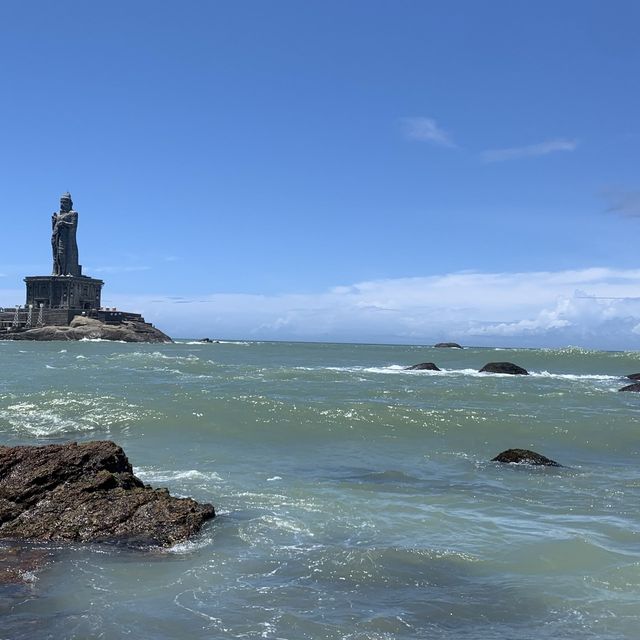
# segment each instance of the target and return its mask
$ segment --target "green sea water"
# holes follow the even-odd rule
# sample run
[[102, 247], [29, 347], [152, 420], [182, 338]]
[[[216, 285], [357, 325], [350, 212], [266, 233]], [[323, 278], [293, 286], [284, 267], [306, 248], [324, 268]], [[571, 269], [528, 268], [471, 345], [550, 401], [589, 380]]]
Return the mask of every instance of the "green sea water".
[[[169, 550], [138, 551], [97, 545], [34, 545], [51, 559], [21, 585], [0, 586], [0, 638], [151, 638], [156, 639], [237, 638], [357, 640], [408, 639], [628, 639], [640, 637], [640, 394], [618, 393], [626, 375], [640, 371], [640, 353], [552, 350], [437, 349], [415, 346], [234, 342], [207, 344], [184, 342], [167, 345], [135, 345], [103, 342], [41, 343], [0, 342], [0, 436], [3, 444], [39, 444], [109, 438], [122, 445], [142, 480], [215, 505], [218, 514], [194, 540]], [[513, 447], [533, 449], [565, 465], [557, 469], [490, 463], [499, 451]], [[533, 375], [520, 377], [476, 373], [486, 362], [507, 360], [524, 367]], [[405, 371], [403, 367], [423, 361], [436, 362], [442, 372]]]

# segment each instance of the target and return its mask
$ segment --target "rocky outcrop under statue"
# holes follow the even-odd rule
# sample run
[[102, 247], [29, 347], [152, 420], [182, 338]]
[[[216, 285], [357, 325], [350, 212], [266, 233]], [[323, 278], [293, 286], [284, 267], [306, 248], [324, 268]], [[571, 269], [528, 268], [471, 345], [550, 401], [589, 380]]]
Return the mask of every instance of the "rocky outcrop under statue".
[[47, 341], [57, 341], [91, 339], [98, 339], [115, 341], [155, 343], [168, 343], [173, 342], [171, 338], [153, 326], [144, 322], [126, 321], [116, 324], [105, 323], [98, 320], [82, 316], [75, 316], [68, 326], [47, 326], [39, 328], [0, 334], [0, 338], [16, 340]]
[[0, 538], [14, 540], [124, 543], [137, 546], [169, 546], [185, 540], [197, 532], [205, 521], [216, 516], [211, 504], [200, 504], [190, 498], [175, 498], [165, 489], [153, 489], [133, 475], [132, 467], [121, 447], [110, 441], [40, 446], [0, 447]]

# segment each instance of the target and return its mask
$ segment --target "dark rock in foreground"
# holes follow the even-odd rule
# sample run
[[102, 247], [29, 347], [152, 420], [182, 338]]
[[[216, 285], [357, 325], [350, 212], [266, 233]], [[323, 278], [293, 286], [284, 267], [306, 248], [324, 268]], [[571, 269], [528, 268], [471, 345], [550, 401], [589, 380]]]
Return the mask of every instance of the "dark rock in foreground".
[[0, 338], [16, 340], [47, 341], [94, 339], [130, 342], [161, 343], [168, 343], [172, 342], [171, 338], [153, 326], [144, 322], [126, 321], [116, 324], [103, 323], [99, 320], [77, 315], [68, 326], [49, 326], [21, 331], [0, 334]]
[[508, 362], [492, 362], [486, 364], [479, 370], [480, 372], [495, 373], [514, 375], [529, 375], [527, 370], [512, 363]]
[[621, 392], [640, 392], [640, 383], [633, 383], [635, 384], [628, 385], [618, 390]]
[[433, 363], [429, 362], [424, 362], [426, 363], [421, 363], [410, 366], [405, 368], [407, 370], [421, 370], [440, 371], [439, 367]]
[[443, 343], [438, 343], [434, 345], [434, 348], [453, 348], [462, 349], [463, 347], [457, 343], [453, 342], [441, 342]]
[[529, 450], [519, 449], [510, 449], [502, 452], [492, 459], [492, 461], [496, 462], [516, 464], [524, 464], [542, 466], [551, 466], [558, 467], [562, 465], [540, 454]]
[[153, 545], [168, 546], [184, 540], [197, 533], [205, 521], [216, 516], [211, 504], [200, 504], [191, 499], [171, 497], [166, 489], [153, 489], [133, 475], [132, 468], [122, 448], [110, 441], [40, 446], [0, 447], [0, 538], [45, 541], [107, 542], [149, 546]]
[[640, 381], [640, 373], [636, 373], [625, 376], [628, 378], [628, 379]]

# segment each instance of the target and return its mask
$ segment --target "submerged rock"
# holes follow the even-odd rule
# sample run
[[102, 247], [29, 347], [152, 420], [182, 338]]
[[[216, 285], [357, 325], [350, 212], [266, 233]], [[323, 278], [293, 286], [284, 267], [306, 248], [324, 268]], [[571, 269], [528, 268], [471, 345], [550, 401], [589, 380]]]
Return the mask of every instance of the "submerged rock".
[[57, 341], [91, 339], [98, 339], [115, 341], [157, 343], [168, 343], [173, 342], [171, 338], [150, 324], [144, 322], [130, 321], [125, 321], [115, 324], [105, 323], [99, 320], [82, 316], [75, 316], [68, 326], [47, 326], [40, 328], [19, 331], [0, 334], [2, 339], [41, 341]]
[[438, 343], [434, 345], [434, 348], [453, 348], [462, 349], [463, 347], [457, 343], [453, 342], [441, 342], [443, 343]]
[[529, 375], [527, 370], [512, 363], [508, 362], [490, 362], [483, 366], [478, 372], [496, 373], [514, 375]]
[[497, 462], [515, 464], [525, 464], [541, 466], [552, 466], [557, 467], [561, 466], [559, 463], [533, 451], [521, 449], [510, 449], [502, 452], [492, 459], [492, 461]]
[[204, 522], [216, 515], [211, 504], [200, 504], [189, 498], [172, 498], [166, 489], [153, 489], [136, 477], [122, 448], [110, 441], [38, 446], [0, 447], [0, 538], [42, 541], [119, 542], [127, 544], [168, 546], [184, 540], [198, 532]]
[[619, 390], [619, 391], [624, 392], [640, 392], [640, 383], [635, 383], [626, 386], [620, 389]]
[[410, 366], [405, 368], [407, 370], [423, 370], [440, 371], [439, 367], [433, 363], [429, 362], [424, 362], [426, 363], [421, 363]]
[[628, 379], [640, 381], [640, 373], [633, 373], [635, 374], [630, 374], [626, 376]]
[[35, 574], [41, 569], [51, 560], [53, 555], [51, 550], [32, 548], [26, 544], [19, 546], [12, 544], [0, 544], [0, 586], [5, 585], [14, 585], [27, 584], [31, 582], [35, 579]]

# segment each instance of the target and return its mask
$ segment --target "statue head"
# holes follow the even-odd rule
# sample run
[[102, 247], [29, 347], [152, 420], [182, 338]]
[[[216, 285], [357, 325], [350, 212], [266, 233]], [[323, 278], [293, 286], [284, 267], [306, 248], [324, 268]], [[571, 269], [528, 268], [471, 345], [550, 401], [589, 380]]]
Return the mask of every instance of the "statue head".
[[63, 212], [67, 212], [72, 210], [73, 204], [70, 193], [68, 192], [61, 195], [60, 202], [60, 210]]

